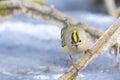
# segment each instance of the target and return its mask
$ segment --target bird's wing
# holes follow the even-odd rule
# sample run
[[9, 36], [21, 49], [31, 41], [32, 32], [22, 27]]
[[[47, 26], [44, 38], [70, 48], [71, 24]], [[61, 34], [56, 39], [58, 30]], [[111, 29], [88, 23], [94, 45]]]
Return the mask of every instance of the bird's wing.
[[61, 44], [63, 48], [66, 44], [65, 39], [66, 33], [66, 29], [68, 28], [64, 27], [61, 29]]

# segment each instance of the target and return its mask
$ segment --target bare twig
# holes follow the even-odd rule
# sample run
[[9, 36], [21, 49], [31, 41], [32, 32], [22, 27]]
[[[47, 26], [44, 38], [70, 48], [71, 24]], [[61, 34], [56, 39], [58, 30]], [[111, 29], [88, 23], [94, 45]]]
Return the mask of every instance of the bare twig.
[[101, 37], [100, 37], [98, 41], [96, 41], [96, 42], [93, 46], [92, 48], [87, 50], [84, 56], [83, 56], [78, 60], [77, 60], [75, 64], [77, 66], [75, 67], [71, 66], [70, 68], [65, 74], [61, 76], [58, 80], [75, 80], [76, 77], [79, 71], [80, 70], [86, 66], [87, 66], [88, 63], [95, 58], [100, 55], [104, 48], [106, 43], [108, 42], [115, 32], [119, 29], [120, 25], [120, 18], [105, 32]]
[[120, 15], [119, 16], [120, 12], [119, 8], [117, 8], [116, 4], [116, 0], [104, 0], [105, 5], [107, 10], [109, 14], [113, 16], [114, 18], [118, 18]]
[[[100, 37], [102, 34], [103, 33], [98, 30], [90, 26], [89, 26], [86, 24], [78, 21], [65, 15], [61, 12], [57, 10], [53, 7], [50, 8], [46, 6], [42, 6], [31, 2], [27, 2], [23, 0], [10, 0], [8, 1], [0, 1], [0, 4], [4, 4], [7, 8], [6, 10], [5, 8], [5, 11], [7, 15], [5, 15], [3, 16], [2, 14], [2, 18], [3, 18], [5, 17], [6, 16], [10, 15], [13, 16], [19, 13], [22, 13], [27, 16], [31, 17], [35, 19], [42, 20], [46, 22], [54, 24], [59, 26], [62, 27], [64, 26], [63, 21], [65, 18], [69, 18], [70, 20], [70, 24], [75, 25], [77, 25], [82, 28], [86, 31], [91, 35], [96, 38]], [[3, 21], [4, 19], [2, 19]], [[8, 13], [9, 11], [9, 14]], [[0, 19], [1, 20], [1, 17]]]

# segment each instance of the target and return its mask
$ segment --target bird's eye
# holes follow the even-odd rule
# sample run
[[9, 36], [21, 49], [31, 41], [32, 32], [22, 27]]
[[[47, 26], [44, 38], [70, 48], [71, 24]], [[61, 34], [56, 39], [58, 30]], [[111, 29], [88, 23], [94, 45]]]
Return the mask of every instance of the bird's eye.
[[75, 44], [73, 42], [70, 43]]
[[81, 40], [78, 41], [81, 42]]

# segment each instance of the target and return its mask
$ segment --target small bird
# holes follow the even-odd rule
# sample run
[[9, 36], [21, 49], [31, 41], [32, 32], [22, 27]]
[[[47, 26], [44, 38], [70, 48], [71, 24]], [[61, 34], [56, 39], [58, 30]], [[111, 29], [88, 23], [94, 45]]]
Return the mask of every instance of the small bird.
[[72, 26], [69, 24], [68, 24], [67, 20], [64, 20], [64, 22], [65, 26], [61, 29], [61, 44], [63, 49], [65, 53], [69, 54], [70, 58], [73, 64], [73, 62], [72, 55], [79, 54], [82, 52], [87, 50], [90, 44], [90, 40], [87, 34], [84, 30], [77, 26]]

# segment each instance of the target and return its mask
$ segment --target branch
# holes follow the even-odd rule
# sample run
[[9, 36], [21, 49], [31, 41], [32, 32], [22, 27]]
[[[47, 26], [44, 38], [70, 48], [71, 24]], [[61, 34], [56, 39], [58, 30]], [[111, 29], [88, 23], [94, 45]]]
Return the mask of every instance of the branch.
[[91, 63], [89, 62], [95, 58], [100, 55], [104, 48], [106, 43], [108, 42], [115, 32], [119, 29], [120, 25], [120, 18], [105, 32], [101, 37], [100, 37], [98, 41], [96, 41], [96, 42], [91, 49], [88, 49], [85, 54], [86, 55], [83, 55], [80, 59], [75, 62], [76, 67], [75, 65], [75, 67], [71, 66], [69, 70], [63, 75], [57, 80], [75, 80], [76, 77], [79, 71], [80, 70], [86, 66], [89, 64], [87, 63]]
[[24, 0], [29, 2], [31, 2], [29, 1], [36, 3], [40, 5], [45, 5], [45, 1], [47, 0]]
[[[42, 6], [31, 2], [27, 2], [23, 0], [11, 0], [7, 1], [0, 1], [0, 6], [1, 4], [6, 6], [8, 8], [4, 9], [3, 9], [6, 15], [3, 16], [2, 14], [2, 18], [3, 18], [6, 16], [10, 15], [13, 16], [19, 13], [22, 13], [27, 16], [31, 17], [35, 19], [41, 20], [49, 23], [57, 25], [61, 27], [63, 27], [64, 26], [63, 21], [65, 18], [69, 18], [71, 26], [72, 25], [76, 25], [82, 28], [92, 36], [96, 38], [100, 37], [102, 34], [103, 33], [98, 30], [90, 26], [89, 26], [86, 24], [78, 21], [65, 15], [61, 12], [57, 10], [53, 7], [50, 8], [46, 6]], [[1, 19], [3, 20], [5, 19]]]
[[114, 18], [118, 18], [120, 13], [119, 10], [116, 5], [115, 0], [104, 0], [105, 5], [107, 10], [109, 14], [113, 16]]

